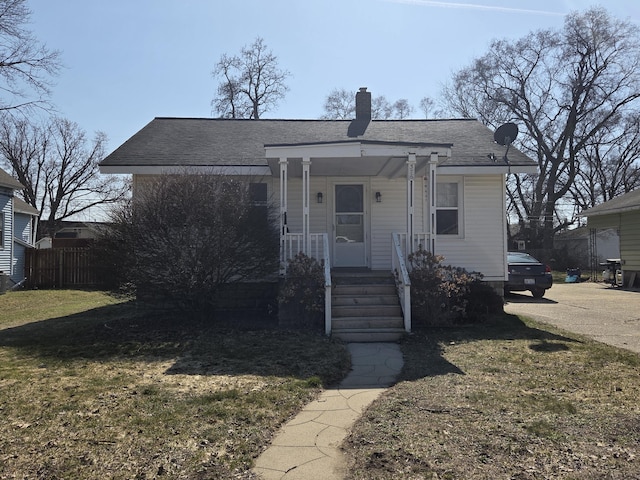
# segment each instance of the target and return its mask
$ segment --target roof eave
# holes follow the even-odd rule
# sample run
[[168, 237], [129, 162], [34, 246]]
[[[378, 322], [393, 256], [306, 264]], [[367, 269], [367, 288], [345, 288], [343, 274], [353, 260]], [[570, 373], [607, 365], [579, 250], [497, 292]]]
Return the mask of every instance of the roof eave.
[[31, 244], [19, 238], [14, 236], [13, 241], [14, 239], [14, 242], [24, 247], [29, 248], [33, 248], [34, 245]]
[[108, 165], [102, 164], [99, 168], [101, 174], [138, 174], [147, 175], [170, 174], [188, 173], [195, 174], [211, 174], [241, 176], [257, 176], [272, 175], [268, 166], [246, 166], [234, 165], [224, 166], [202, 165]]
[[602, 210], [598, 210], [591, 212], [588, 210], [580, 213], [579, 216], [584, 217], [592, 217], [625, 213], [640, 210], [640, 205], [634, 205], [632, 206], [622, 207]]
[[518, 174], [538, 174], [538, 169], [537, 165], [455, 165], [445, 165], [437, 167], [437, 174]]
[[343, 141], [315, 143], [281, 144], [269, 144], [264, 146], [266, 159], [291, 158], [347, 158], [405, 156], [412, 154], [419, 156], [429, 156], [434, 153], [440, 156], [450, 156], [451, 144], [420, 143], [410, 142], [399, 142], [365, 141], [360, 140], [356, 141]]

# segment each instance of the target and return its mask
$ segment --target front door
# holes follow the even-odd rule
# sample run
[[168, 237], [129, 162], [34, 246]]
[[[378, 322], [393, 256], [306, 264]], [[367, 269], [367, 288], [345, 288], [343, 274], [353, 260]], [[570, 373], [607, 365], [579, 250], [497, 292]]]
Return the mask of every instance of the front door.
[[334, 266], [339, 267], [359, 267], [366, 266], [365, 222], [364, 195], [364, 184], [335, 184], [334, 231]]

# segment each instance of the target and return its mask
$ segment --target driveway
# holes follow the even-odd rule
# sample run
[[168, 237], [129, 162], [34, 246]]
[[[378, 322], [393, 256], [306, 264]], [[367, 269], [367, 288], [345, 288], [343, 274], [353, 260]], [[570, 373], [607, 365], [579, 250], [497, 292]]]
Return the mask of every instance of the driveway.
[[555, 285], [545, 293], [545, 297], [541, 299], [534, 299], [529, 292], [514, 292], [505, 297], [505, 309], [507, 313], [525, 316], [576, 333], [590, 337], [598, 341], [640, 353], [640, 292], [620, 289], [601, 283], [584, 282], [575, 284], [560, 283]]

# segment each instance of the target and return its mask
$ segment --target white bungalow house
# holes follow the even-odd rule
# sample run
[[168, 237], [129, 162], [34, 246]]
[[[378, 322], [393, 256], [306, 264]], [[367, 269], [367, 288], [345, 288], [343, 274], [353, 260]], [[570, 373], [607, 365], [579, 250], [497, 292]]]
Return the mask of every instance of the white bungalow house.
[[508, 173], [536, 173], [535, 162], [511, 147], [505, 161], [505, 147], [494, 142], [493, 132], [475, 119], [438, 120], [371, 120], [371, 93], [362, 88], [356, 95], [356, 118], [352, 120], [266, 120], [155, 118], [100, 163], [102, 173], [132, 174], [134, 187], [154, 175], [174, 172], [178, 169], [243, 176], [263, 185], [263, 200], [272, 199], [279, 207], [282, 264], [301, 251], [324, 261], [327, 293], [325, 328], [327, 334], [336, 331], [337, 304], [346, 302], [333, 290], [336, 274], [342, 270], [398, 272], [400, 280], [397, 289], [402, 310], [400, 327], [408, 332], [411, 328], [409, 301], [410, 287], [405, 268], [407, 254], [420, 245], [445, 258], [446, 263], [479, 272], [500, 291], [507, 276], [505, 182]]
[[16, 191], [21, 190], [25, 187], [0, 168], [0, 276], [0, 290], [12, 287], [25, 279], [25, 265], [26, 249], [33, 247], [35, 239], [35, 230], [37, 223], [38, 211], [16, 196]]

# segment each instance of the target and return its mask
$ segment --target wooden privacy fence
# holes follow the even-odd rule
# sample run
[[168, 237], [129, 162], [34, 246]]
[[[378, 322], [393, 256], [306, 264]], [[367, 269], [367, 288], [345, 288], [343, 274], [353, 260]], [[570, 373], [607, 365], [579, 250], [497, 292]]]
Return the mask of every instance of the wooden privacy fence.
[[27, 279], [27, 286], [33, 288], [59, 288], [82, 287], [93, 287], [101, 285], [103, 282], [101, 278], [100, 271], [96, 264], [96, 255], [94, 249], [83, 247], [71, 247], [67, 248], [41, 249], [29, 249], [26, 253], [26, 264], [25, 272]]

